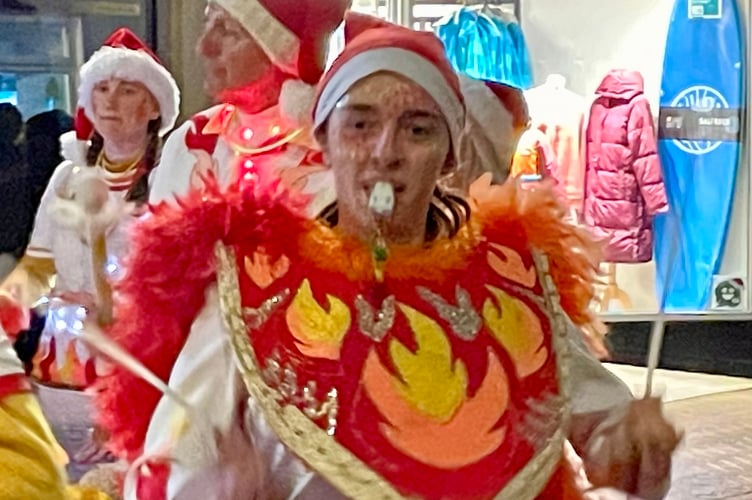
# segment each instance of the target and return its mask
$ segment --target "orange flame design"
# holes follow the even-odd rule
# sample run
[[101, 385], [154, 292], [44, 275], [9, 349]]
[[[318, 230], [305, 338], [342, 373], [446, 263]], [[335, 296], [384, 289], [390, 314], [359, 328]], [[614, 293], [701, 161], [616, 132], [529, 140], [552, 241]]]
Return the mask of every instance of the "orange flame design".
[[[80, 359], [76, 349], [76, 345], [79, 339], [73, 339], [68, 342], [64, 352], [64, 356], [63, 360], [57, 359], [55, 350], [45, 351], [41, 348], [34, 357], [32, 375], [43, 382], [48, 382], [66, 385], [76, 387], [83, 387], [86, 383], [86, 365], [90, 359]], [[40, 367], [44, 362], [48, 363], [48, 369], [46, 374], [42, 372]]]
[[488, 264], [494, 271], [504, 278], [515, 282], [528, 288], [534, 288], [537, 279], [535, 267], [526, 268], [519, 253], [507, 247], [492, 243], [491, 242], [490, 247], [497, 252], [489, 251], [487, 257]]
[[254, 252], [252, 258], [245, 256], [244, 263], [245, 272], [256, 285], [262, 289], [266, 289], [278, 279], [284, 276], [289, 271], [290, 261], [284, 254], [272, 264], [269, 256], [263, 248], [259, 248], [259, 250]]
[[213, 134], [219, 135], [225, 133], [228, 129], [236, 116], [237, 110], [234, 105], [227, 104], [221, 109], [213, 115], [209, 121], [205, 125], [201, 132], [201, 133], [206, 135]]
[[[370, 352], [364, 366], [363, 381], [365, 390], [387, 422], [381, 425], [381, 431], [394, 447], [418, 461], [441, 469], [456, 469], [479, 461], [497, 449], [505, 439], [506, 428], [494, 428], [508, 407], [509, 401], [508, 379], [500, 362], [492, 352], [488, 353], [488, 372], [475, 396], [467, 398], [467, 378], [464, 365], [460, 360], [453, 365], [450, 345], [440, 326], [429, 318], [406, 306], [399, 305], [414, 330], [419, 347], [413, 354], [397, 341], [390, 342], [390, 354], [399, 372], [399, 378], [393, 377], [384, 366], [374, 351]], [[475, 429], [474, 433], [467, 433], [468, 428]]]
[[351, 324], [351, 314], [346, 304], [336, 297], [326, 294], [329, 312], [319, 305], [313, 295], [310, 283], [306, 278], [301, 285], [286, 313], [286, 320], [291, 333], [296, 338], [299, 350], [304, 354], [312, 357], [335, 360], [339, 359], [342, 340], [349, 329]]
[[486, 300], [483, 307], [483, 316], [487, 325], [497, 340], [512, 357], [519, 377], [523, 378], [533, 373], [542, 367], [548, 356], [548, 349], [543, 345], [544, 339], [542, 326], [539, 319], [527, 305], [495, 287], [487, 286], [501, 308], [495, 306], [490, 299]]

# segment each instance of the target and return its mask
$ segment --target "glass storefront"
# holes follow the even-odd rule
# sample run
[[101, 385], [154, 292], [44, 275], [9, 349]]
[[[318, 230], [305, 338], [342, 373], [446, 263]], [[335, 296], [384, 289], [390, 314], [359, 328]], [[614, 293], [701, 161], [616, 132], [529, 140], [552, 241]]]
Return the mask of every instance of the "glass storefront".
[[71, 97], [74, 93], [75, 75], [82, 60], [81, 35], [80, 20], [53, 16], [0, 16], [0, 91], [0, 102], [9, 102], [17, 106], [25, 118], [48, 110], [59, 109], [70, 111], [72, 102]]
[[400, 21], [407, 26], [439, 33], [456, 68], [469, 75], [498, 81], [523, 89], [530, 113], [530, 129], [540, 136], [552, 166], [547, 171], [564, 193], [572, 219], [604, 242], [603, 282], [599, 287], [598, 311], [609, 321], [649, 320], [661, 311], [679, 317], [717, 319], [750, 319], [752, 310], [748, 289], [750, 280], [750, 192], [752, 188], [749, 172], [748, 85], [749, 1], [675, 0], [579, 0], [562, 5], [560, 0], [509, 0], [481, 2], [403, 0], [386, 12], [409, 12]]
[[0, 12], [0, 102], [10, 102], [17, 106], [25, 119], [42, 112], [56, 108], [72, 114], [75, 103], [78, 69], [88, 56], [101, 46], [103, 40], [118, 26], [127, 26], [153, 45], [161, 38], [156, 35], [156, 6], [164, 3], [144, 0], [117, 0], [107, 1], [85, 0], [38, 0], [33, 9], [19, 13]]

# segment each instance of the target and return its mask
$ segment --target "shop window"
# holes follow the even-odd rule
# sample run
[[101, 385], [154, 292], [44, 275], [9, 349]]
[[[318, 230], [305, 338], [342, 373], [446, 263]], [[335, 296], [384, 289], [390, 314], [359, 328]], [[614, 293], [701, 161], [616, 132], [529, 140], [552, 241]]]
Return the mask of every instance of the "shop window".
[[[748, 88], [749, 0], [576, 0], [569, 2], [553, 0], [486, 1], [414, 0], [408, 3], [410, 18], [403, 23], [419, 30], [433, 30], [441, 37], [456, 69], [467, 76], [494, 81], [522, 91], [529, 111], [530, 127], [518, 146], [535, 161], [511, 170], [530, 180], [553, 176], [572, 222], [582, 226], [604, 242], [603, 284], [599, 286], [598, 308], [608, 320], [650, 319], [660, 312], [676, 314], [750, 317], [750, 202]], [[517, 23], [526, 51], [520, 52], [486, 39], [490, 30], [478, 29], [476, 35], [467, 35], [488, 19], [469, 15], [458, 21], [460, 12], [491, 14]], [[463, 30], [441, 28], [464, 21]], [[508, 68], [523, 68], [521, 74]], [[540, 160], [547, 153], [549, 162]]]
[[17, 106], [25, 118], [53, 109], [59, 109], [70, 112], [78, 67], [81, 63], [81, 26], [78, 18], [64, 18], [52, 16], [0, 16], [0, 89], [0, 102], [9, 102]]

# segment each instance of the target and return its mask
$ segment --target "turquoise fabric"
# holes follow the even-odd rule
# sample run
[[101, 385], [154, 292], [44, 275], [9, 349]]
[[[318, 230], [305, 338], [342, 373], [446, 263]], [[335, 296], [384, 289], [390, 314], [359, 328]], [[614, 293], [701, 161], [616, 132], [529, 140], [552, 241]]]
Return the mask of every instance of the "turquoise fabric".
[[514, 18], [498, 15], [489, 9], [480, 9], [469, 7], [461, 7], [453, 14], [439, 21], [436, 26], [437, 34], [444, 44], [450, 61], [456, 70], [473, 78], [495, 81], [523, 89], [531, 88], [533, 81], [529, 55], [522, 28]]

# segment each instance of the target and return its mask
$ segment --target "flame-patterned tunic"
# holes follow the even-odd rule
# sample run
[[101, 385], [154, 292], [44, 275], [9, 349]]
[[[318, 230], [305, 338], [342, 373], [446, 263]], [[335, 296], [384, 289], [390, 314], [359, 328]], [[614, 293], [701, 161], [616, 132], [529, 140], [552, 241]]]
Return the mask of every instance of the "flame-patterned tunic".
[[[322, 223], [294, 215], [288, 202], [275, 203], [247, 193], [220, 197], [204, 194], [195, 211], [222, 227], [215, 240], [204, 234], [204, 252], [212, 248], [215, 259], [201, 283], [210, 285], [216, 278], [218, 294], [208, 293], [207, 303], [186, 300], [187, 309], [204, 308], [198, 319], [186, 313], [194, 325], [186, 342], [166, 343], [164, 355], [180, 354], [167, 373], [174, 389], [204, 384], [220, 406], [223, 391], [246, 412], [238, 425], [237, 410], [211, 424], [223, 431], [237, 426], [250, 435], [263, 461], [279, 463], [281, 454], [299, 463], [298, 477], [315, 478], [344, 496], [354, 498], [579, 498], [569, 489], [562, 454], [568, 418], [566, 317], [586, 323], [594, 264], [584, 237], [561, 220], [550, 195], [542, 191], [525, 192], [512, 184], [495, 188], [481, 183], [471, 190], [472, 217], [453, 238], [442, 238], [421, 248], [392, 246], [381, 280], [376, 280], [370, 246]], [[202, 432], [182, 429], [185, 436], [164, 430], [175, 417], [175, 404], [162, 397], [149, 421], [124, 424], [122, 417], [105, 420], [127, 456], [139, 455], [145, 435], [147, 459], [159, 450], [186, 464]], [[122, 291], [143, 314], [158, 298], [127, 287]], [[173, 462], [168, 497], [190, 482], [190, 473], [178, 473]], [[133, 394], [132, 384], [120, 376], [106, 389]], [[207, 354], [211, 337], [224, 339], [214, 358]], [[111, 396], [99, 404], [110, 411], [125, 399]], [[277, 493], [289, 496], [302, 483], [293, 479]], [[218, 388], [239, 374], [243, 387]], [[236, 362], [228, 377], [221, 367], [231, 358]], [[186, 467], [198, 472], [206, 462], [198, 459]], [[274, 453], [264, 447], [270, 435], [275, 440]], [[286, 481], [272, 470], [270, 482]], [[172, 329], [186, 323], [178, 318]], [[150, 481], [142, 476], [139, 488]], [[148, 366], [150, 353], [142, 354]]]

